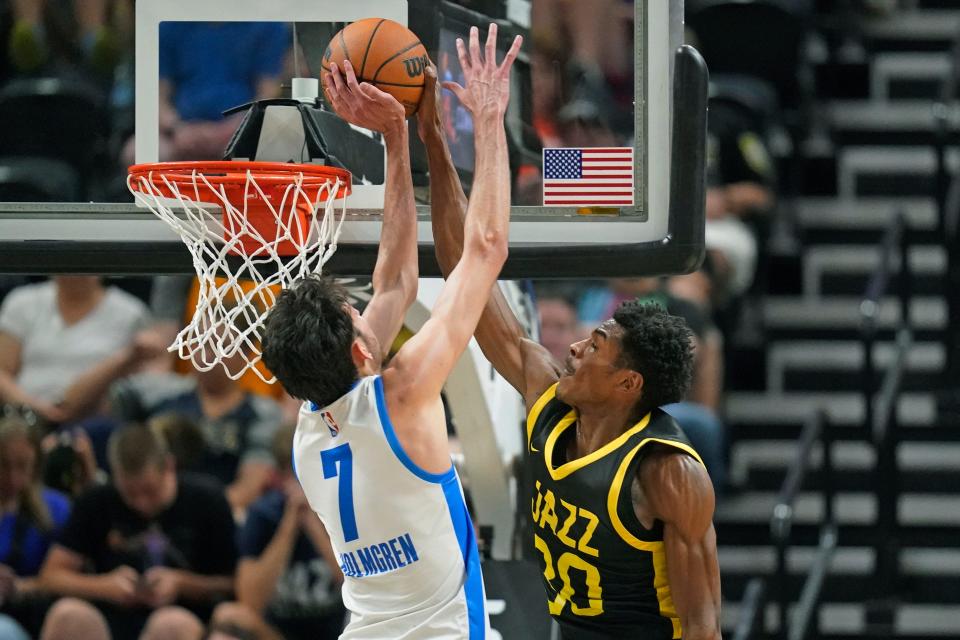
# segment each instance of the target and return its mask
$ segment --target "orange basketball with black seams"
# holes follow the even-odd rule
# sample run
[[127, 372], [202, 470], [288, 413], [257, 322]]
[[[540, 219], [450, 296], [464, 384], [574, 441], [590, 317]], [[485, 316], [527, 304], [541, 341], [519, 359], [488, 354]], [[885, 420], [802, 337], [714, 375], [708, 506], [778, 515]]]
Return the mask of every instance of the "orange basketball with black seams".
[[379, 18], [368, 18], [352, 23], [333, 36], [323, 56], [321, 79], [322, 85], [326, 92], [326, 77], [332, 63], [336, 63], [342, 72], [344, 60], [350, 60], [359, 81], [365, 81], [394, 96], [404, 107], [408, 118], [417, 111], [423, 91], [425, 77], [424, 73], [429, 61], [426, 49], [414, 33], [395, 21]]

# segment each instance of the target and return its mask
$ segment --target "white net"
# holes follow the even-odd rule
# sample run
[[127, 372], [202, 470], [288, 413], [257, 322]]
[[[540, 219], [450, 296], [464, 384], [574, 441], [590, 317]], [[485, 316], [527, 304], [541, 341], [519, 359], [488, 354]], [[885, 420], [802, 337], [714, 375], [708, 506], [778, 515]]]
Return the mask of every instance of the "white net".
[[[257, 176], [248, 169], [242, 186], [228, 186], [198, 170], [171, 178], [164, 170], [128, 175], [128, 186], [138, 202], [151, 210], [179, 235], [191, 254], [199, 284], [197, 307], [191, 320], [168, 348], [203, 372], [221, 364], [233, 380], [251, 370], [270, 385], [276, 380], [261, 365], [260, 346], [264, 320], [280, 292], [298, 279], [319, 272], [335, 251], [346, 210], [345, 203], [335, 208], [335, 199], [344, 183], [336, 176], [321, 184], [302, 173], [287, 173], [278, 187], [276, 177], [267, 178], [272, 184], [265, 189], [258, 183]], [[255, 225], [248, 216], [256, 206], [261, 221]]]

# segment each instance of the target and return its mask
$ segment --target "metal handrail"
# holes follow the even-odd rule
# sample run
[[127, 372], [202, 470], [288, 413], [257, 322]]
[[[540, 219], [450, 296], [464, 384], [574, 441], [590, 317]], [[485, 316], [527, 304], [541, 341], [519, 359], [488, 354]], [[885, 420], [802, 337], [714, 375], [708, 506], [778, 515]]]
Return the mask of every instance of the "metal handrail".
[[758, 626], [762, 628], [767, 598], [766, 587], [766, 580], [760, 576], [752, 578], [745, 589], [739, 619], [731, 640], [752, 640], [754, 636], [754, 631]]
[[808, 636], [811, 623], [816, 624], [815, 616], [818, 610], [820, 592], [830, 568], [831, 562], [837, 547], [838, 539], [838, 525], [830, 520], [824, 527], [821, 533], [817, 554], [807, 579], [804, 584], [794, 614], [794, 623], [790, 628], [787, 636], [788, 640], [805, 640]]
[[[790, 601], [788, 592], [789, 574], [787, 563], [787, 555], [790, 545], [790, 536], [795, 512], [794, 505], [810, 466], [809, 461], [815, 445], [818, 441], [822, 443], [823, 457], [823, 497], [825, 513], [825, 527], [835, 527], [833, 516], [833, 463], [831, 451], [831, 440], [825, 412], [817, 411], [805, 424], [799, 440], [798, 450], [784, 480], [770, 523], [772, 541], [775, 547], [776, 558], [775, 591], [778, 602], [779, 634], [784, 639], [792, 637], [788, 620]], [[823, 577], [821, 575], [815, 584], [809, 583], [811, 603], [805, 615], [809, 617], [816, 611]], [[832, 549], [820, 549], [815, 565], [824, 564], [824, 573], [828, 567]], [[810, 620], [801, 620], [804, 629], [808, 626]]]
[[[862, 373], [865, 438], [873, 443], [876, 454], [873, 485], [877, 504], [877, 535], [875, 541], [876, 567], [875, 596], [879, 598], [877, 606], [868, 608], [868, 623], [888, 634], [892, 630], [893, 612], [888, 598], [894, 594], [899, 571], [899, 552], [897, 508], [901, 489], [896, 456], [898, 419], [897, 404], [905, 375], [908, 354], [912, 341], [910, 306], [912, 274], [909, 256], [909, 236], [904, 215], [900, 211], [886, 230], [880, 245], [880, 265], [867, 285], [861, 305], [861, 337], [864, 354], [864, 364]], [[896, 335], [896, 348], [894, 360], [886, 370], [878, 389], [873, 350], [877, 335], [877, 322], [882, 298], [887, 294], [894, 253], [898, 246], [900, 255], [900, 275], [896, 292], [900, 309], [900, 321]]]
[[885, 231], [880, 243], [879, 265], [869, 280], [860, 306], [861, 328], [861, 340], [864, 356], [861, 381], [864, 404], [864, 422], [871, 430], [875, 422], [875, 413], [873, 399], [874, 382], [876, 371], [874, 360], [873, 347], [876, 337], [881, 302], [889, 287], [892, 257], [895, 251], [899, 246], [901, 257], [899, 300], [901, 317], [901, 322], [909, 323], [909, 294], [910, 276], [909, 247], [904, 212], [898, 212]]
[[870, 427], [874, 444], [880, 446], [887, 440], [890, 430], [890, 426], [896, 415], [896, 401], [900, 392], [906, 368], [908, 353], [913, 341], [912, 331], [906, 326], [897, 331], [896, 342], [896, 349], [894, 359], [884, 376], [875, 403], [875, 419]]
[[[870, 278], [860, 307], [861, 315], [866, 322], [875, 323], [881, 300], [889, 286], [891, 267], [891, 259], [895, 250], [903, 248], [906, 231], [905, 217], [903, 212], [898, 212], [886, 229], [880, 244], [880, 260], [878, 268]], [[908, 267], [908, 255], [901, 255], [901, 272]]]
[[[782, 484], [770, 521], [771, 539], [776, 555], [776, 567], [772, 582], [772, 596], [778, 601], [779, 635], [785, 639], [803, 638], [818, 609], [820, 592], [836, 545], [837, 529], [834, 517], [833, 460], [831, 450], [831, 437], [827, 415], [822, 411], [817, 411], [806, 421], [799, 439], [798, 449]], [[796, 611], [794, 628], [801, 628], [804, 635], [798, 636], [788, 623], [789, 598], [788, 593], [789, 574], [787, 564], [787, 556], [795, 511], [794, 505], [810, 467], [810, 458], [818, 441], [822, 444], [823, 456], [822, 467], [824, 514], [824, 527], [821, 533], [821, 544], [818, 550], [813, 569], [805, 584]], [[756, 577], [750, 581], [745, 592], [739, 621], [733, 636], [735, 640], [748, 640], [753, 637], [756, 628], [763, 628], [766, 604], [770, 598], [765, 577]]]

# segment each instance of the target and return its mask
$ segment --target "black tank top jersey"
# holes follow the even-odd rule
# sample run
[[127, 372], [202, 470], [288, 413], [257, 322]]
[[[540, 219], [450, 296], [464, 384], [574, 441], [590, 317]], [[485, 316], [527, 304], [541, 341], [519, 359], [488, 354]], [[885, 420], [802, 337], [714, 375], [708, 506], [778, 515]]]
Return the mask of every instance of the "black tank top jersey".
[[681, 627], [672, 600], [663, 545], [663, 522], [656, 521], [652, 529], [643, 528], [634, 512], [630, 489], [641, 460], [652, 443], [682, 450], [702, 462], [673, 418], [658, 409], [592, 454], [566, 463], [566, 446], [575, 432], [576, 412], [555, 397], [555, 384], [537, 401], [527, 416], [527, 438], [534, 488], [531, 503], [535, 547], [543, 573], [549, 611], [560, 625], [564, 640], [592, 640], [604, 638], [641, 638], [645, 640], [666, 640], [681, 637]]

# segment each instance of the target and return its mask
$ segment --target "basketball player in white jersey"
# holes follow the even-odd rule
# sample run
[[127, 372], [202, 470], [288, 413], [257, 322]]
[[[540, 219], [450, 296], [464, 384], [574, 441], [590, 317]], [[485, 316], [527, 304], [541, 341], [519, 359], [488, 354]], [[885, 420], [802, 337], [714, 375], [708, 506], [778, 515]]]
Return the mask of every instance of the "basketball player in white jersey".
[[332, 67], [327, 92], [335, 109], [348, 121], [383, 132], [389, 156], [382, 240], [373, 276], [374, 295], [362, 315], [349, 305], [344, 290], [327, 278], [308, 278], [282, 293], [268, 317], [262, 348], [265, 363], [293, 396], [304, 400], [294, 443], [293, 462], [309, 503], [325, 524], [344, 575], [343, 597], [351, 618], [341, 638], [386, 640], [451, 639], [477, 640], [485, 637], [489, 627], [474, 531], [457, 474], [451, 464], [440, 392], [451, 370], [467, 345], [507, 255], [510, 199], [510, 177], [503, 119], [509, 96], [509, 73], [522, 41], [517, 37], [501, 65], [496, 64], [496, 25], [491, 25], [483, 52], [476, 27], [471, 30], [469, 48], [460, 40], [457, 44], [467, 86], [447, 84], [473, 116], [476, 140], [476, 177], [466, 216], [463, 258], [449, 276], [427, 322], [384, 367], [382, 361], [401, 326], [406, 310], [415, 298], [418, 277], [416, 223], [403, 108], [394, 98], [365, 83], [358, 84], [352, 66]]

